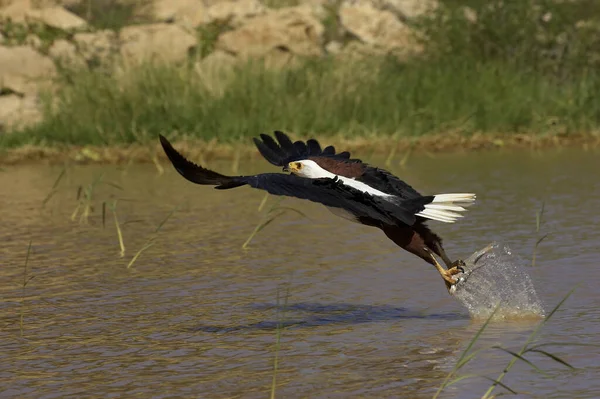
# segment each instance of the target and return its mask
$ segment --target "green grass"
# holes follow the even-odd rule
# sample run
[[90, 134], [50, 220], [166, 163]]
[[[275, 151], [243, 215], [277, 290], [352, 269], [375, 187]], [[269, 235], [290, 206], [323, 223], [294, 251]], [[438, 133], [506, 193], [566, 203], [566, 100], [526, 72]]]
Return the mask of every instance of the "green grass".
[[4, 37], [3, 46], [14, 46], [31, 45], [28, 39], [35, 37], [40, 41], [36, 46], [38, 51], [46, 55], [50, 47], [57, 40], [62, 39], [66, 39], [70, 36], [68, 32], [39, 23], [30, 22], [28, 23], [15, 22], [9, 19], [0, 18], [0, 33]]
[[217, 138], [222, 141], [231, 142], [266, 131], [278, 129], [305, 134], [360, 136], [374, 133], [378, 135], [418, 136], [452, 130], [468, 135], [474, 132], [520, 132], [550, 134], [558, 132], [589, 132], [598, 128], [600, 120], [600, 73], [594, 71], [565, 80], [512, 67], [497, 61], [481, 62], [466, 59], [455, 58], [435, 61], [413, 61], [404, 65], [392, 59], [363, 60], [351, 65], [330, 59], [307, 61], [296, 69], [268, 70], [255, 63], [239, 66], [222, 96], [212, 94], [213, 81], [203, 82], [193, 70], [185, 67], [147, 65], [121, 78], [98, 72], [83, 71], [70, 75], [69, 82], [57, 94], [46, 99], [45, 115], [42, 122], [17, 134], [0, 136], [0, 147], [12, 147], [24, 144], [79, 144], [102, 145], [154, 141], [158, 133], [208, 139]]
[[148, 0], [130, 0], [126, 1], [120, 0], [83, 0], [67, 7], [68, 10], [84, 19], [93, 27], [97, 29], [105, 29], [118, 30], [125, 26], [135, 24], [151, 22], [150, 15], [145, 15], [139, 10], [149, 10], [151, 2]]
[[[402, 61], [389, 57], [376, 57], [354, 62], [327, 57], [302, 61], [296, 68], [266, 69], [258, 62], [241, 63], [232, 73], [219, 77], [201, 77], [191, 65], [145, 65], [123, 74], [108, 74], [104, 71], [64, 71], [58, 92], [46, 96], [43, 122], [18, 133], [0, 136], [0, 149], [27, 144], [50, 145], [69, 144], [88, 145], [120, 145], [126, 143], [155, 143], [157, 134], [234, 142], [262, 132], [278, 129], [304, 135], [324, 136], [342, 134], [348, 138], [370, 135], [394, 137], [417, 137], [434, 133], [457, 132], [466, 136], [475, 133], [522, 133], [547, 135], [596, 132], [600, 125], [600, 31], [594, 25], [600, 17], [600, 3], [587, 0], [559, 4], [542, 0], [527, 2], [520, 0], [443, 0], [437, 12], [411, 22], [426, 49], [420, 57]], [[205, 56], [212, 51], [219, 34], [228, 29], [226, 25], [210, 25], [198, 29], [201, 37], [200, 55]], [[330, 5], [324, 22], [330, 39], [338, 36], [337, 1]], [[469, 6], [478, 19], [475, 23], [465, 17], [464, 6]], [[134, 11], [120, 10], [121, 19], [129, 21]], [[103, 0], [103, 7], [114, 8], [114, 0]], [[190, 61], [198, 57], [192, 53]]]

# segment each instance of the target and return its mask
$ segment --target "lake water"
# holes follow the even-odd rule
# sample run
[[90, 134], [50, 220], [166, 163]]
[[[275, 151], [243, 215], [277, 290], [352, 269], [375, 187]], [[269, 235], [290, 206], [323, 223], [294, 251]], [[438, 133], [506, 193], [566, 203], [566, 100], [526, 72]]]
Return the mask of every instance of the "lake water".
[[[0, 398], [119, 397], [186, 398], [268, 398], [272, 389], [274, 358], [278, 354], [276, 398], [431, 398], [481, 325], [448, 293], [434, 268], [392, 244], [379, 230], [343, 221], [319, 205], [288, 198], [279, 204], [303, 211], [309, 219], [290, 211], [259, 232], [244, 251], [242, 245], [276, 199], [270, 197], [262, 213], [257, 210], [265, 194], [249, 188], [221, 191], [188, 183], [167, 164], [163, 175], [153, 165], [111, 166], [69, 166], [51, 198], [43, 205], [62, 167], [37, 165], [4, 167], [0, 172], [0, 265]], [[566, 149], [540, 152], [498, 152], [431, 156], [413, 155], [405, 168], [390, 168], [423, 193], [476, 192], [479, 200], [457, 224], [429, 223], [443, 237], [450, 257], [465, 257], [493, 241], [500, 241], [529, 262], [536, 239], [536, 211], [546, 202], [540, 235], [549, 234], [539, 247], [535, 266], [526, 266], [546, 310], [552, 309], [573, 287], [577, 289], [539, 334], [538, 342], [600, 344], [600, 211], [600, 153]], [[538, 353], [528, 358], [548, 374], [541, 374], [519, 360], [503, 381], [523, 398], [600, 398], [600, 347], [562, 345], [545, 348], [575, 366], [573, 371]], [[497, 344], [517, 352], [540, 320], [495, 321], [486, 330], [475, 348]], [[496, 378], [512, 357], [498, 350], [483, 349], [463, 371]], [[475, 376], [448, 387], [440, 398], [481, 398], [491, 382]], [[92, 192], [88, 224], [76, 213], [78, 186], [86, 186], [102, 175]], [[103, 225], [102, 202], [118, 199], [116, 210], [126, 252], [122, 258], [113, 214], [107, 206]], [[276, 170], [264, 162], [241, 162], [242, 174]], [[230, 163], [210, 163], [209, 167], [230, 174]], [[133, 256], [150, 241], [151, 245], [127, 268]], [[30, 239], [31, 249], [25, 277], [24, 266]], [[278, 322], [284, 325], [277, 349]]]

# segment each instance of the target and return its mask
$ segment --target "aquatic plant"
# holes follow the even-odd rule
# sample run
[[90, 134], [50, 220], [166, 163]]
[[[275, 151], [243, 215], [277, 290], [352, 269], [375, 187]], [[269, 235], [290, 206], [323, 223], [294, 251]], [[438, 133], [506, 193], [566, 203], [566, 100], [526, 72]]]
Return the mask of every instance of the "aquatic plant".
[[[241, 249], [246, 249], [256, 234], [257, 234], [271, 223], [288, 212], [292, 212], [297, 214], [305, 218], [309, 219], [307, 215], [300, 211], [292, 207], [279, 206], [284, 197], [279, 197], [273, 205], [269, 209], [266, 213], [265, 217], [259, 222], [245, 242], [244, 242]], [[269, 196], [265, 196], [259, 206], [259, 211], [263, 208]]]
[[164, 225], [171, 217], [180, 207], [180, 204], [170, 211], [167, 215], [157, 226], [140, 249], [136, 253], [132, 258], [128, 264], [127, 269], [131, 268], [144, 251], [145, 251], [154, 245], [154, 242], [157, 238], [159, 232]]
[[94, 194], [97, 186], [102, 183], [111, 186], [120, 190], [124, 189], [115, 183], [103, 181], [104, 173], [101, 173], [90, 183], [84, 186], [82, 185], [78, 186], [76, 198], [78, 202], [71, 216], [71, 220], [74, 221], [81, 210], [81, 213], [79, 219], [79, 223], [87, 224], [89, 221], [89, 215], [93, 212], [95, 200]]
[[[119, 242], [120, 250], [120, 255], [122, 258], [125, 254], [125, 248], [122, 231], [121, 230], [120, 224], [118, 220], [116, 209], [117, 203], [116, 199], [108, 203], [109, 208], [113, 214], [115, 226]], [[103, 224], [104, 226], [105, 214], [105, 208], [107, 203], [103, 202]]]
[[573, 288], [562, 299], [535, 328], [530, 335], [519, 351], [515, 353], [505, 348], [498, 346], [493, 346], [513, 356], [509, 362], [485, 393], [482, 399], [488, 399], [498, 385], [508, 389], [512, 393], [517, 393], [502, 383], [503, 379], [517, 361], [520, 360], [533, 367], [536, 371], [544, 373], [540, 368], [536, 366], [529, 360], [524, 357], [527, 353], [539, 353], [548, 357], [556, 362], [573, 369], [575, 368], [556, 355], [539, 348], [546, 346], [555, 345], [567, 346], [565, 345], [581, 345], [577, 343], [551, 343], [531, 345], [541, 330], [569, 297], [574, 292], [575, 288]]
[[465, 375], [453, 379], [461, 369], [471, 361], [483, 348], [478, 349], [473, 351], [472, 349], [482, 334], [497, 312], [499, 306], [498, 304], [494, 310], [482, 325], [467, 346], [450, 372], [446, 376], [444, 380], [434, 396], [433, 399], [437, 399], [438, 397], [445, 388], [454, 384], [462, 380], [474, 376], [472, 375]]
[[290, 282], [286, 284], [286, 293], [284, 299], [283, 308], [280, 314], [280, 289], [278, 286], [277, 293], [276, 307], [277, 313], [277, 326], [276, 331], [275, 354], [273, 364], [273, 371], [270, 395], [270, 399], [275, 399], [276, 388], [276, 384], [279, 361], [279, 355], [282, 332], [284, 328], [285, 318], [285, 314], [288, 307], [288, 302], [290, 294], [291, 278]]
[[23, 337], [24, 331], [24, 311], [25, 295], [25, 291], [27, 284], [36, 276], [28, 276], [28, 272], [27, 268], [31, 252], [32, 241], [30, 239], [23, 268], [23, 273], [22, 294], [20, 308], [20, 336]]
[[63, 166], [53, 185], [51, 189], [47, 195], [42, 202], [42, 208], [46, 206], [47, 202], [58, 192], [58, 186], [60, 182], [65, 175], [67, 170], [66, 166]]
[[[472, 350], [494, 317], [499, 307], [494, 310], [482, 325], [462, 353], [457, 362], [450, 372], [449, 372], [433, 397], [433, 399], [437, 399], [444, 389], [465, 379], [476, 377], [483, 378], [491, 381], [491, 385], [481, 399], [490, 399], [494, 390], [499, 386], [514, 394], [518, 393], [515, 390], [503, 382], [504, 378], [518, 360], [527, 364], [539, 373], [546, 374], [546, 372], [529, 360], [525, 355], [534, 353], [543, 355], [564, 366], [574, 369], [572, 365], [557, 355], [549, 352], [545, 348], [553, 346], [599, 346], [597, 345], [585, 344], [573, 342], [553, 342], [532, 344], [543, 328], [571, 295], [576, 288], [572, 288], [534, 329], [520, 349], [516, 352], [498, 345], [480, 348]], [[485, 375], [474, 374], [458, 375], [458, 372], [470, 362], [481, 352], [490, 349], [496, 349], [511, 355], [511, 360], [495, 379]]]
[[540, 236], [540, 229], [545, 208], [545, 202], [542, 202], [541, 208], [536, 212], [536, 241], [534, 245], [532, 257], [532, 266], [536, 266], [536, 260], [537, 250], [542, 241], [547, 238], [548, 234], [543, 234], [545, 235]]

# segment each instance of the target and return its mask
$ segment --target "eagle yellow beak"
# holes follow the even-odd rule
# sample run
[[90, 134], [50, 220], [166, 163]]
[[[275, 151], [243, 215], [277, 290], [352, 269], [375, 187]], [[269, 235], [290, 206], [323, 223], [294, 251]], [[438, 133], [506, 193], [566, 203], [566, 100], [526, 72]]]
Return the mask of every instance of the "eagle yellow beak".
[[283, 167], [283, 171], [286, 172], [291, 172], [293, 173], [297, 171], [297, 169], [294, 162], [290, 162], [285, 166]]

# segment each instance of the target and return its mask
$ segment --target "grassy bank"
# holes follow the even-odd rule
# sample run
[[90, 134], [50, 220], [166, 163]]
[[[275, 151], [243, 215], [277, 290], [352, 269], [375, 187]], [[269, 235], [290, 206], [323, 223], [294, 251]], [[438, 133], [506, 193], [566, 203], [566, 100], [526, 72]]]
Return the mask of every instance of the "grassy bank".
[[[64, 71], [56, 92], [46, 96], [43, 120], [38, 125], [0, 136], [0, 148], [6, 150], [26, 148], [51, 152], [66, 146], [94, 146], [98, 148], [155, 145], [158, 132], [167, 135], [172, 139], [205, 143], [217, 140], [222, 146], [249, 142], [249, 137], [277, 129], [292, 133], [296, 137], [342, 138], [348, 142], [372, 141], [378, 147], [389, 149], [389, 145], [445, 142], [447, 147], [478, 148], [503, 143], [520, 145], [523, 141], [549, 144], [573, 142], [596, 143], [600, 122], [600, 66], [593, 50], [599, 35], [573, 28], [581, 16], [574, 10], [552, 9], [560, 18], [540, 25], [549, 11], [538, 5], [533, 8], [518, 0], [507, 0], [502, 2], [469, 2], [477, 17], [477, 22], [467, 15], [460, 0], [444, 2], [437, 13], [419, 21], [416, 28], [422, 35], [425, 52], [418, 58], [400, 61], [392, 57], [377, 57], [352, 61], [331, 57], [298, 61], [298, 65], [281, 69], [266, 68], [258, 61], [240, 64], [231, 71], [199, 74], [192, 61], [188, 66], [149, 65], [112, 75], [103, 70]], [[564, 50], [564, 32], [570, 32], [568, 51]]]
[[0, 143], [4, 148], [30, 144], [113, 145], [127, 143], [142, 143], [155, 139], [158, 132], [174, 136], [209, 140], [215, 137], [224, 142], [231, 142], [263, 132], [278, 129], [302, 135], [330, 136], [341, 134], [348, 138], [372, 135], [387, 137], [414, 137], [451, 131], [466, 135], [501, 132], [547, 134], [568, 134], [596, 131], [600, 121], [600, 72], [591, 71], [585, 75], [562, 79], [512, 67], [495, 61], [483, 63], [458, 58], [452, 59], [413, 61], [404, 65], [392, 59], [365, 60], [350, 63], [327, 59], [307, 61], [293, 69], [268, 70], [255, 63], [238, 66], [222, 94], [213, 88], [214, 82], [205, 80], [191, 68], [147, 65], [120, 77], [109, 76], [101, 72], [81, 72], [68, 75], [69, 79], [54, 96], [47, 98], [44, 119], [39, 125], [2, 137]]

